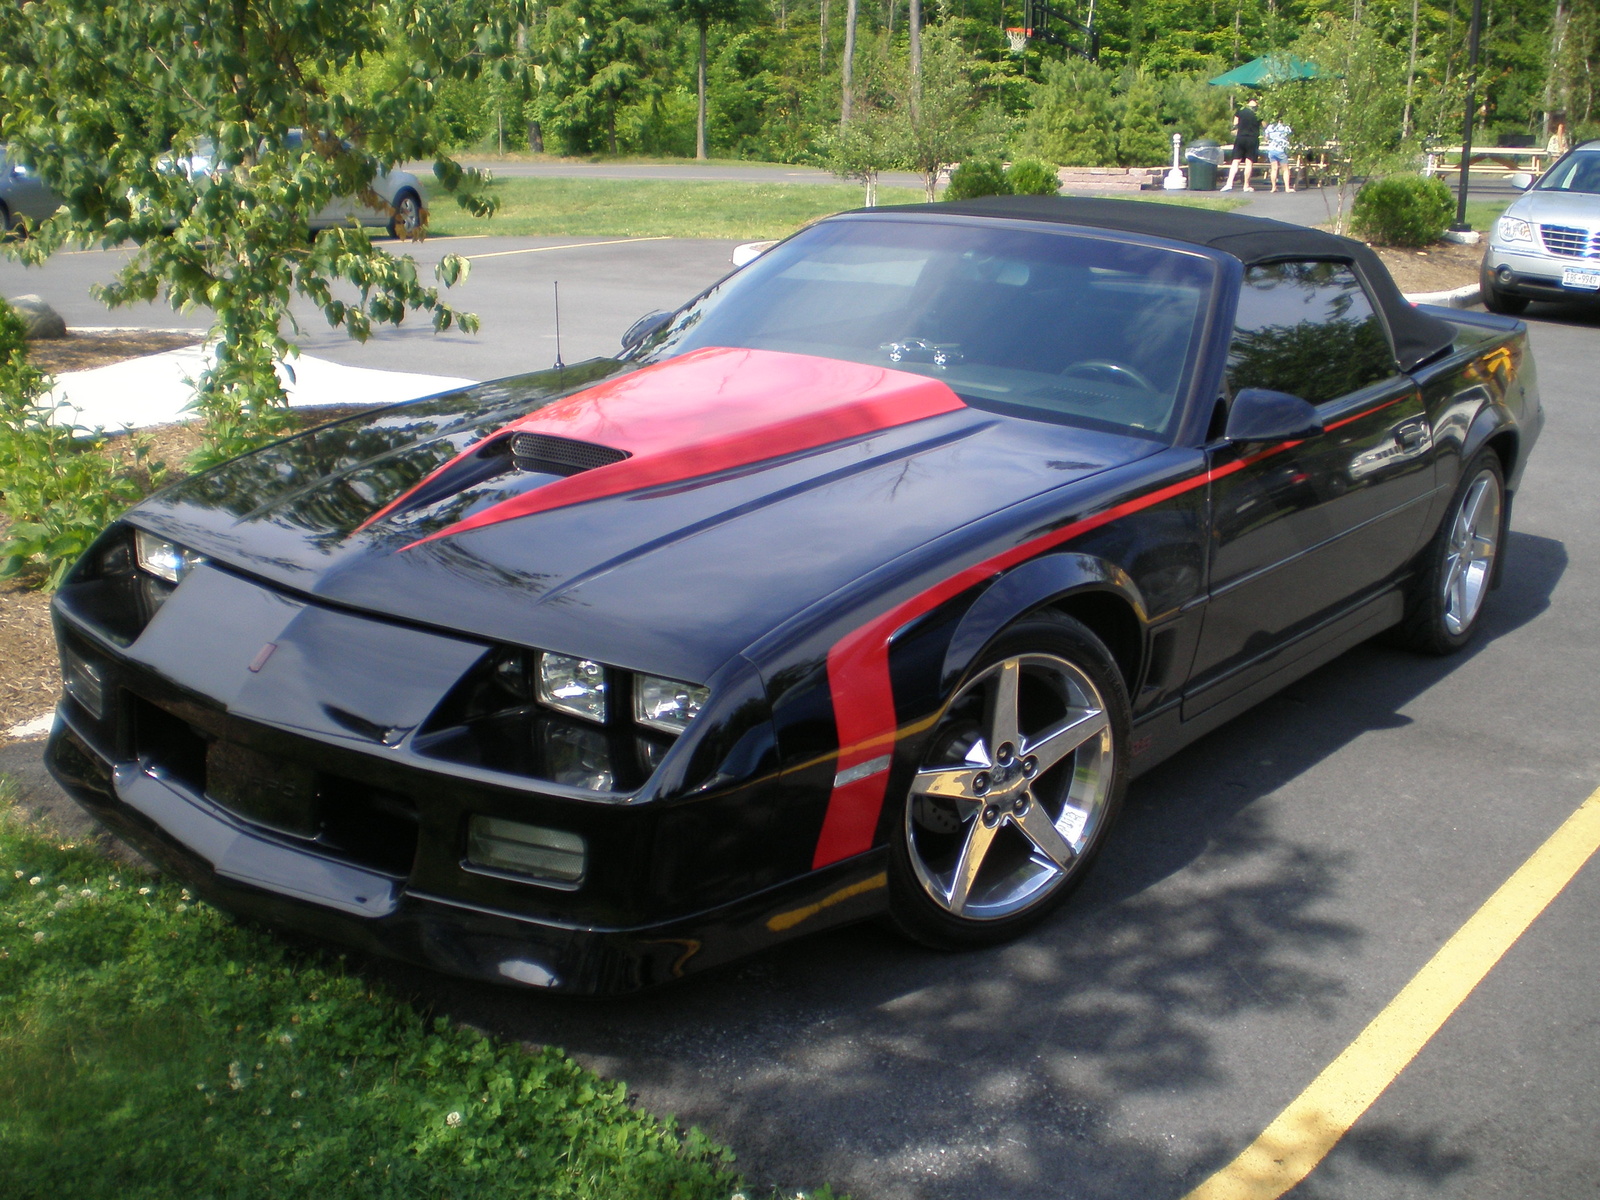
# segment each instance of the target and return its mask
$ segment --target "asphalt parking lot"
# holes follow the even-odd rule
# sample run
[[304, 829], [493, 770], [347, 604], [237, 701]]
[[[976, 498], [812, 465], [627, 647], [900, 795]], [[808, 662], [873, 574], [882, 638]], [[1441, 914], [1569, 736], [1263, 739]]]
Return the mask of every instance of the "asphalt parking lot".
[[[1504, 587], [1492, 599], [1485, 636], [1464, 656], [1430, 661], [1372, 643], [1343, 657], [1136, 782], [1105, 856], [1072, 905], [1035, 934], [1000, 950], [954, 956], [921, 950], [872, 925], [823, 934], [653, 994], [617, 1001], [573, 1001], [470, 985], [380, 963], [367, 968], [450, 1015], [507, 1036], [561, 1045], [591, 1066], [627, 1080], [644, 1105], [702, 1126], [734, 1147], [751, 1179], [793, 1186], [827, 1181], [862, 1200], [1181, 1197], [1235, 1157], [1343, 1050], [1475, 911], [1600, 784], [1595, 695], [1599, 677], [1600, 413], [1592, 374], [1600, 353], [1600, 318], [1537, 306], [1528, 313], [1549, 422], [1516, 500]], [[1600, 903], [1600, 865], [1586, 864], [1293, 1196], [1307, 1198], [1592, 1196], [1600, 1173], [1600, 939], [1591, 915]], [[421, 249], [424, 263], [449, 250], [477, 256], [459, 302], [485, 319], [479, 339], [401, 328], [360, 347], [307, 321], [306, 351], [359, 365], [489, 378], [554, 359], [549, 283], [561, 280], [563, 353], [569, 362], [614, 348], [617, 334], [647, 309], [673, 306], [725, 271], [730, 243], [571, 239], [433, 240]], [[107, 315], [85, 293], [115, 256], [84, 254], [31, 273], [0, 263], [0, 292], [40, 291], [76, 324], [184, 324], [156, 306]], [[0, 770], [11, 770], [27, 748], [0, 751]]]

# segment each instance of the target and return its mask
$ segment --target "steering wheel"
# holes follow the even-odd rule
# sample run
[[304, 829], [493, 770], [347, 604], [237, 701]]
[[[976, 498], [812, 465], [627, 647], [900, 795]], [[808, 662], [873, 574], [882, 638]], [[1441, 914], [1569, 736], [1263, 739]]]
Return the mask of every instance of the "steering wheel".
[[1138, 371], [1132, 367], [1112, 360], [1096, 359], [1070, 364], [1059, 373], [1065, 377], [1078, 377], [1090, 380], [1099, 379], [1125, 386], [1131, 384], [1151, 393], [1155, 393], [1159, 390]]

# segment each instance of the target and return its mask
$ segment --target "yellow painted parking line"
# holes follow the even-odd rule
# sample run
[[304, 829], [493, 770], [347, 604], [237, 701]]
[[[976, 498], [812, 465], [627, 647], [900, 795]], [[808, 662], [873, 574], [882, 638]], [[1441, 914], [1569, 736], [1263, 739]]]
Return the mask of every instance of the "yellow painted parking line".
[[1191, 1192], [1184, 1200], [1275, 1200], [1303, 1180], [1418, 1053], [1501, 958], [1600, 847], [1600, 792], [1598, 788], [1528, 860], [1491, 896], [1351, 1044], [1238, 1157]]
[[496, 257], [546, 252], [569, 249], [653, 241], [671, 239], [665, 236], [629, 238], [551, 246], [538, 247], [463, 256], [473, 261]]

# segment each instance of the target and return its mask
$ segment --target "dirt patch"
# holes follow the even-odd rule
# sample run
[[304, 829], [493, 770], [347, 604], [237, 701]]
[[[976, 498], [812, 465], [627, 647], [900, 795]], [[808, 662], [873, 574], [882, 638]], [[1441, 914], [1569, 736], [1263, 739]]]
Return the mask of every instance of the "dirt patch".
[[53, 705], [60, 686], [55, 649], [49, 621], [49, 597], [47, 593], [26, 590], [15, 581], [0, 581], [0, 662], [5, 664], [0, 680], [0, 745], [10, 741], [5, 731], [48, 712]]
[[1477, 283], [1484, 248], [1442, 241], [1424, 250], [1376, 246], [1372, 247], [1383, 261], [1402, 292], [1416, 294], [1452, 290]]
[[33, 366], [52, 375], [104, 366], [130, 359], [201, 344], [205, 335], [201, 332], [117, 329], [96, 331], [71, 331], [66, 338], [32, 341], [28, 343], [28, 359]]

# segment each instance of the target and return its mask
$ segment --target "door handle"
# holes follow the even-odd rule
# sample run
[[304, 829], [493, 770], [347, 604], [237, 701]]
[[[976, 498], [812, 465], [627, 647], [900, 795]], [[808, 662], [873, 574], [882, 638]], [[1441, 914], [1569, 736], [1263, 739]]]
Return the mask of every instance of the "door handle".
[[1413, 450], [1422, 446], [1429, 436], [1429, 429], [1426, 421], [1418, 419], [1406, 422], [1397, 427], [1395, 431], [1396, 440], [1401, 448], [1405, 450]]

